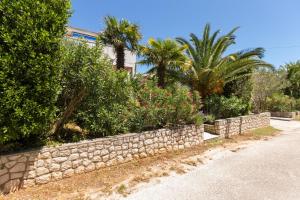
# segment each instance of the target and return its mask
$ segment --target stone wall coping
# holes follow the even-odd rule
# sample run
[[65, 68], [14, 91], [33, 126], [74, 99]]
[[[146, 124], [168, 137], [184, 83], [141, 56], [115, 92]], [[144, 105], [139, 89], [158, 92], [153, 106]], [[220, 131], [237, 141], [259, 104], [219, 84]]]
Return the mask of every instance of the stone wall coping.
[[270, 116], [270, 112], [264, 112], [262, 113], [255, 114], [253, 113], [248, 114], [250, 115], [246, 115], [235, 117], [227, 118], [223, 119], [219, 119], [215, 120], [215, 124], [217, 121], [218, 123], [223, 122], [238, 120], [240, 120], [240, 118], [245, 118], [254, 117], [259, 115], [260, 116], [265, 116], [263, 115]]
[[216, 125], [212, 124], [204, 124], [204, 126], [208, 126], [213, 127]]
[[236, 121], [240, 120], [240, 117], [235, 117], [233, 118], [226, 118], [226, 120], [230, 122], [233, 121], [238, 120]]
[[289, 112], [282, 112], [276, 111], [278, 112], [270, 112], [273, 113], [281, 113], [286, 114], [293, 113], [297, 113], [297, 111]]
[[227, 120], [225, 119], [219, 119], [215, 120], [215, 122], [222, 122]]

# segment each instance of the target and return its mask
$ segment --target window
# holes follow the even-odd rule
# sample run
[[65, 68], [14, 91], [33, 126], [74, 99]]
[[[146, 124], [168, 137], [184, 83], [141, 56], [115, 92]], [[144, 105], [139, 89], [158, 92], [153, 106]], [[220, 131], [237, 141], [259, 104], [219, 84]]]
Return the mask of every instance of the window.
[[80, 33], [76, 32], [72, 32], [72, 37], [75, 38], [83, 38], [89, 41], [96, 41], [96, 37]]

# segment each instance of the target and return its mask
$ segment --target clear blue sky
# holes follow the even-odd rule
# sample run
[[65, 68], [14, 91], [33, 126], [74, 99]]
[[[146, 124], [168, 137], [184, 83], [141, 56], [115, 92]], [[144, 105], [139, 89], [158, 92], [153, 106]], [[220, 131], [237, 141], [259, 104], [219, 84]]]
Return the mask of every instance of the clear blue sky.
[[[192, 32], [198, 35], [202, 34], [203, 27], [208, 21], [212, 26], [213, 30], [221, 29], [224, 34], [233, 28], [240, 25], [240, 29], [237, 33], [237, 44], [229, 51], [234, 51], [256, 47], [263, 47], [267, 50], [264, 59], [277, 67], [287, 62], [300, 59], [300, 0], [200, 0], [72, 0], [73, 14], [70, 20], [69, 25], [97, 32], [103, 29], [103, 18], [107, 15], [112, 15], [121, 18], [125, 18], [140, 25], [143, 38], [142, 43], [145, 43], [150, 37], [157, 38], [173, 38], [179, 36], [187, 37]], [[147, 69], [144, 67], [139, 67], [138, 71], [143, 72]]]

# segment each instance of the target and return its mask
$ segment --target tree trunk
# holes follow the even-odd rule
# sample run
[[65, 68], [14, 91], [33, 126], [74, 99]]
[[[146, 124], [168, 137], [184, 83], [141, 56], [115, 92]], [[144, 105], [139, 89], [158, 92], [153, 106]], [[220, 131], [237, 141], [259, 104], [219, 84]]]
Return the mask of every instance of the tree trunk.
[[158, 82], [158, 86], [161, 88], [165, 88], [165, 81], [166, 69], [163, 65], [159, 65], [161, 66], [158, 66], [157, 70]]
[[74, 111], [75, 111], [82, 101], [82, 100], [87, 94], [85, 89], [81, 89], [77, 95], [73, 98], [71, 100], [67, 106], [67, 107], [63, 113], [60, 119], [56, 121], [51, 132], [54, 134], [55, 134], [59, 133], [62, 129], [64, 125], [67, 121], [72, 115]]
[[125, 48], [122, 46], [117, 46], [119, 47], [115, 47], [116, 57], [116, 65], [117, 69], [124, 69], [125, 67]]

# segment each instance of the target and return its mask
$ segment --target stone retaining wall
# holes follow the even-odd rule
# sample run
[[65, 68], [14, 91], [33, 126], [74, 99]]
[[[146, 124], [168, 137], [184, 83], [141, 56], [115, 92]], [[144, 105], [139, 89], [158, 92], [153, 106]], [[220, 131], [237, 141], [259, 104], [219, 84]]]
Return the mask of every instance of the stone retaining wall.
[[295, 111], [297, 112], [271, 112], [271, 116], [274, 117], [288, 118], [295, 119], [300, 116], [300, 111]]
[[[224, 119], [216, 120], [213, 128], [211, 125], [207, 126], [205, 124], [205, 131], [208, 132], [220, 135], [222, 137], [227, 138], [233, 135], [236, 135], [241, 134], [253, 129], [265, 127], [270, 126], [270, 113], [262, 113], [260, 114], [256, 114], [244, 116], [233, 118]], [[214, 132], [209, 132], [212, 131]]]
[[295, 119], [296, 117], [296, 112], [271, 112], [271, 116], [274, 117], [289, 118]]
[[79, 174], [92, 171], [103, 167], [115, 165], [119, 163], [124, 163], [136, 158], [141, 158], [168, 151], [172, 151], [182, 149], [201, 144], [203, 141], [204, 126], [199, 126], [190, 125], [174, 129], [163, 129], [138, 133], [127, 134], [76, 143], [65, 144], [57, 147], [45, 147], [41, 149], [32, 151], [8, 155], [0, 155], [0, 192], [6, 193], [21, 187], [29, 187], [38, 184], [43, 184], [54, 181], [73, 176], [75, 174]]
[[212, 134], [216, 134], [215, 125], [208, 124], [204, 124], [204, 131]]

